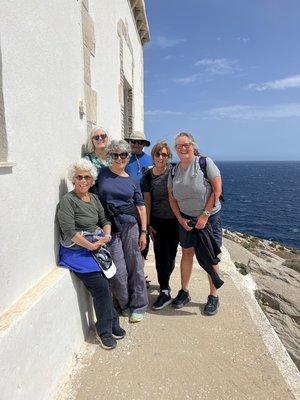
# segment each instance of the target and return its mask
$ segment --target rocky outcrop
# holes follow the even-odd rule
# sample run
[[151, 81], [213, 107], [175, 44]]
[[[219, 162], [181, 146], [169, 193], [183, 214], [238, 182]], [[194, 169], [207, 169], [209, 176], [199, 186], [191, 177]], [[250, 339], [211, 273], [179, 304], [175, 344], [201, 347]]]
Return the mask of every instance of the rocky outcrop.
[[255, 281], [257, 286], [256, 296], [258, 301], [280, 339], [300, 371], [300, 275], [299, 268], [300, 256], [298, 250], [288, 248], [282, 245], [240, 233], [225, 231], [224, 236], [225, 245], [229, 251], [232, 259], [241, 273], [245, 274], [250, 273]]
[[247, 271], [250, 272], [258, 287], [256, 295], [261, 306], [291, 357], [300, 370], [300, 274], [293, 270], [280, 264], [264, 262], [262, 259], [259, 263], [251, 259], [247, 266]]

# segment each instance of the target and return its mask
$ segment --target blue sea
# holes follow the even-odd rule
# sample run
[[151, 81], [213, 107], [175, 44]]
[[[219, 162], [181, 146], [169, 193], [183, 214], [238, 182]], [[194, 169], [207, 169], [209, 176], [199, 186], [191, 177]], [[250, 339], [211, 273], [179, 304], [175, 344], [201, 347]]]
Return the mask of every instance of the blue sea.
[[300, 161], [292, 162], [273, 162], [268, 161], [264, 162], [222, 162], [220, 161], [216, 163], [220, 169], [222, 176], [225, 201], [223, 204], [222, 219], [224, 228], [231, 230], [243, 232], [266, 239], [274, 240], [295, 248], [300, 248]]

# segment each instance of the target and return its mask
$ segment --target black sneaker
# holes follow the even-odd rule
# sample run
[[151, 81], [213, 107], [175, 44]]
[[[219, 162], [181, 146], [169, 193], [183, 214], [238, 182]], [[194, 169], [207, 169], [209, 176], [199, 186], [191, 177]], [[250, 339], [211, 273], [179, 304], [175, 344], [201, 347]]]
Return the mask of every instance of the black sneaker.
[[96, 333], [96, 337], [97, 339], [100, 343], [101, 347], [107, 350], [111, 350], [115, 348], [116, 348], [117, 344], [116, 339], [112, 336], [100, 337], [98, 333]]
[[172, 302], [172, 306], [177, 309], [179, 309], [181, 308], [189, 302], [190, 302], [191, 298], [189, 295], [189, 292], [182, 289], [180, 289], [176, 297], [174, 298]]
[[172, 302], [172, 299], [170, 295], [171, 294], [167, 294], [161, 291], [157, 299], [152, 306], [152, 309], [155, 310], [160, 310], [162, 309], [168, 305]]
[[119, 340], [124, 338], [126, 334], [126, 331], [122, 328], [119, 326], [115, 326], [117, 327], [113, 327], [112, 331], [112, 335], [114, 339]]
[[218, 296], [209, 295], [207, 301], [207, 302], [204, 308], [203, 313], [210, 316], [216, 314], [218, 310], [219, 306], [219, 300]]

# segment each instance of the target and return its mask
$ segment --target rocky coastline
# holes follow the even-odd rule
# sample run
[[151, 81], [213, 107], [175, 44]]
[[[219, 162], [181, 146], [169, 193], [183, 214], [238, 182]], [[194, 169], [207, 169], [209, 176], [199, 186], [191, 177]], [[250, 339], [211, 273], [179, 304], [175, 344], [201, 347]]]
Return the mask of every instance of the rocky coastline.
[[224, 243], [230, 254], [231, 258], [239, 272], [244, 275], [251, 274], [256, 284], [257, 288], [255, 294], [258, 302], [298, 369], [300, 370], [300, 250], [291, 248], [282, 244], [256, 237], [244, 233], [225, 230], [223, 231]]

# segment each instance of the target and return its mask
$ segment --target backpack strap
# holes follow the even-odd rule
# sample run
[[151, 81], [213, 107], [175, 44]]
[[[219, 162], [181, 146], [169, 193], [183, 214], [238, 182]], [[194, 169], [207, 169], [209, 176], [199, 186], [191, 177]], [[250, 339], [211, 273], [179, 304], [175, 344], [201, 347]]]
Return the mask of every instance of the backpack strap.
[[202, 156], [199, 156], [199, 160], [198, 158], [200, 168], [203, 173], [204, 177], [209, 182], [207, 173], [206, 168], [206, 157]]
[[[205, 180], [210, 184], [211, 184], [208, 178], [206, 167], [206, 157], [202, 156], [199, 156], [199, 164], [200, 168], [203, 173]], [[225, 201], [223, 193], [223, 184], [222, 187], [222, 192], [219, 198], [220, 200], [220, 201], [224, 202]]]
[[171, 179], [173, 180], [174, 176], [175, 176], [178, 164], [176, 163], [171, 163], [172, 167], [170, 171], [171, 175]]

